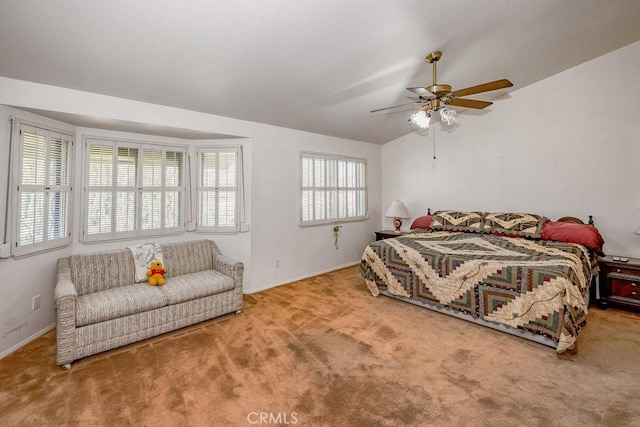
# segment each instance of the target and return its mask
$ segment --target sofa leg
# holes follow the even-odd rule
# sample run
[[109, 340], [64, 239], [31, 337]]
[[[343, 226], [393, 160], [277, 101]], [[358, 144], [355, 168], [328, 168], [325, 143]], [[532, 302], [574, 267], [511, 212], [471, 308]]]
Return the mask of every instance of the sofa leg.
[[66, 370], [70, 370], [71, 368], [71, 363], [67, 363], [63, 365], [62, 364], [62, 368]]
[[236, 311], [236, 315], [238, 315], [242, 313], [242, 309], [240, 309]]

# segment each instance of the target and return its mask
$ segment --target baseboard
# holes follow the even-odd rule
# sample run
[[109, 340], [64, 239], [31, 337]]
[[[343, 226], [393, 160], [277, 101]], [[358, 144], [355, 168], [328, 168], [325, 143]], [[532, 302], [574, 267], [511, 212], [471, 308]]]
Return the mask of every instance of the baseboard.
[[0, 360], [11, 354], [39, 337], [50, 331], [56, 327], [55, 323], [39, 331], [6, 350], [0, 353]]
[[243, 292], [246, 294], [251, 294], [269, 289], [288, 284], [301, 280], [339, 270], [345, 268], [351, 267], [360, 264], [360, 261], [356, 262], [350, 263], [344, 265], [333, 267], [329, 269], [312, 273], [310, 274], [287, 280], [286, 282], [277, 283], [275, 284], [267, 285], [263, 287]]

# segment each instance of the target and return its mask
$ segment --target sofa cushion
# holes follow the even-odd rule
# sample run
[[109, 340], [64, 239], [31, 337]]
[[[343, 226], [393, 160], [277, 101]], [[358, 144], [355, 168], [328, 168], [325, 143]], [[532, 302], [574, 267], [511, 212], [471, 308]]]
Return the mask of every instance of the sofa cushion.
[[235, 284], [234, 280], [230, 277], [226, 276], [215, 270], [206, 270], [204, 271], [172, 277], [167, 280], [166, 284], [158, 288], [163, 292], [167, 299], [169, 304], [174, 304], [192, 300], [216, 294], [230, 290], [234, 288]]
[[132, 285], [124, 286], [78, 296], [76, 300], [76, 327], [84, 326], [158, 308], [162, 307], [167, 305], [167, 298], [163, 292], [157, 287], [146, 284], [136, 284]]
[[164, 277], [175, 277], [186, 274], [212, 269], [214, 268], [214, 254], [209, 240], [197, 240], [193, 241], [164, 244], [161, 245], [163, 253], [164, 263], [164, 267], [168, 269], [168, 274]]
[[130, 250], [124, 248], [123, 250], [105, 251], [104, 252], [70, 255], [71, 278], [76, 288], [78, 295], [88, 294], [122, 286], [126, 286], [134, 283], [134, 269], [133, 256]]

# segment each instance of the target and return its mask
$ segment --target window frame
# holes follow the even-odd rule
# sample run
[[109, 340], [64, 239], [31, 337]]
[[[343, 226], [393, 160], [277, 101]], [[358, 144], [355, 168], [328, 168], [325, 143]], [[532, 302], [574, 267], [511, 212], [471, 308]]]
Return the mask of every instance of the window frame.
[[[64, 247], [72, 244], [73, 214], [74, 147], [75, 143], [73, 133], [52, 127], [15, 118], [13, 118], [13, 131], [12, 140], [18, 142], [11, 149], [13, 150], [10, 161], [17, 166], [15, 171], [11, 175], [12, 182], [11, 191], [12, 238], [13, 242], [11, 252], [14, 257], [21, 257]], [[22, 195], [30, 193], [42, 194], [43, 209], [42, 214], [42, 234], [40, 241], [22, 244]], [[24, 157], [25, 143], [24, 132], [44, 136], [43, 183], [24, 183], [25, 165]], [[58, 173], [52, 170], [52, 150], [54, 138], [60, 141], [59, 161], [56, 165]], [[64, 205], [62, 213], [55, 218], [51, 218], [52, 206]], [[63, 230], [61, 234], [52, 237], [51, 232], [52, 224]], [[66, 201], [59, 198], [57, 203], [51, 201], [51, 196], [66, 194]], [[36, 234], [35, 216], [40, 216], [34, 211], [34, 227], [33, 234]]]
[[[188, 146], [177, 144], [171, 144], [155, 141], [147, 141], [133, 140], [103, 136], [86, 135], [84, 138], [83, 173], [82, 230], [81, 236], [84, 243], [111, 241], [125, 239], [133, 239], [151, 236], [162, 236], [186, 233], [187, 225], [186, 213], [188, 206], [188, 171], [189, 151]], [[101, 233], [90, 233], [90, 221], [89, 206], [92, 192], [110, 194], [109, 230]], [[103, 185], [91, 185], [91, 161], [92, 145], [96, 147], [111, 147], [110, 183]], [[118, 231], [118, 194], [128, 193], [134, 193], [133, 201], [134, 207], [133, 211], [134, 225], [132, 229]], [[160, 227], [147, 229], [143, 228], [144, 195], [160, 192], [160, 210], [159, 215]], [[134, 185], [119, 185], [120, 150], [136, 150], [135, 161]], [[160, 151], [160, 183], [145, 184], [145, 152]], [[167, 185], [167, 156], [170, 152], [182, 154], [181, 185]], [[166, 220], [167, 215], [166, 206], [167, 195], [170, 191], [178, 194], [181, 202], [177, 212], [180, 218], [178, 226], [168, 227]]]
[[[196, 165], [195, 200], [195, 215], [196, 231], [204, 233], [215, 233], [222, 234], [237, 233], [241, 231], [240, 223], [241, 197], [242, 180], [244, 179], [243, 172], [243, 161], [242, 157], [243, 153], [242, 147], [237, 145], [202, 145], [196, 147], [195, 161]], [[220, 158], [219, 154], [223, 152], [230, 152], [235, 153], [235, 186], [220, 186]], [[229, 192], [233, 193], [235, 197], [234, 216], [234, 226], [229, 226], [220, 225], [220, 199], [219, 197], [221, 192]], [[216, 173], [215, 186], [203, 185], [203, 171], [201, 157], [202, 153], [217, 153], [216, 158]], [[215, 225], [203, 225], [201, 219], [202, 200], [201, 196], [204, 191], [210, 192], [214, 192], [215, 218]]]
[[[299, 226], [303, 227], [330, 224], [368, 220], [368, 182], [367, 159], [359, 157], [306, 151], [300, 151], [298, 180], [299, 178], [298, 211]], [[324, 212], [324, 218], [317, 219], [315, 213], [315, 204], [313, 208], [313, 219], [305, 220], [305, 191], [324, 192], [323, 208]], [[346, 176], [341, 177], [339, 166], [342, 161], [346, 164], [351, 163], [362, 165], [363, 169], [361, 181], [362, 185], [346, 185]], [[313, 166], [313, 176], [309, 178], [313, 185], [305, 185], [304, 168], [304, 158], [316, 160], [324, 161], [323, 184], [318, 185], [315, 179], [316, 165]], [[357, 199], [357, 192], [363, 192], [362, 209], [362, 214], [349, 216], [347, 212], [349, 204], [347, 196], [354, 191]], [[336, 192], [335, 208], [336, 216], [330, 218], [330, 204], [327, 197], [330, 191]], [[327, 182], [332, 179], [329, 173], [329, 162], [336, 162], [334, 184]], [[340, 195], [341, 191], [345, 192], [345, 215], [341, 215]], [[343, 181], [344, 185], [339, 184]], [[357, 210], [357, 201], [355, 209]]]

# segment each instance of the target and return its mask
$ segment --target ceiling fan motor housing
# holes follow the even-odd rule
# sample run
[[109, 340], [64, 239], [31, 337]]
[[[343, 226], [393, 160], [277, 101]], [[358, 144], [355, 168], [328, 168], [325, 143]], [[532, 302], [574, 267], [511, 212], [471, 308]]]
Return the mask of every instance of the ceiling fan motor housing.
[[442, 84], [437, 84], [424, 88], [426, 89], [430, 92], [436, 95], [441, 96], [451, 94], [452, 89], [450, 85]]
[[437, 111], [440, 107], [449, 103], [453, 97], [452, 96], [452, 90], [450, 85], [440, 84], [435, 84], [425, 88], [435, 96], [430, 99], [430, 110]]

